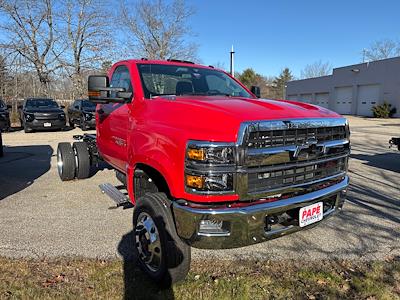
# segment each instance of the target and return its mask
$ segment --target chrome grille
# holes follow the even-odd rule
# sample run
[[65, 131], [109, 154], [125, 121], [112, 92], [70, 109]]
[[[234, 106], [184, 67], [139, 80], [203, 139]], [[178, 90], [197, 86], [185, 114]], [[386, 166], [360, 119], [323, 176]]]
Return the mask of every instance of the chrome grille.
[[329, 160], [324, 160], [321, 162], [314, 162], [310, 164], [296, 163], [285, 168], [281, 169], [274, 169], [270, 171], [266, 171], [250, 173], [248, 179], [248, 192], [251, 193], [260, 192], [266, 189], [275, 189], [289, 185], [295, 185], [304, 184], [318, 180], [338, 174], [342, 174], [346, 170], [347, 158], [343, 156], [342, 158]]
[[252, 148], [264, 148], [286, 146], [291, 145], [302, 144], [310, 138], [314, 138], [321, 142], [331, 141], [336, 140], [341, 140], [346, 138], [346, 133], [345, 126], [338, 126], [336, 127], [308, 128], [302, 129], [271, 130], [251, 132], [247, 141], [247, 147]]
[[241, 199], [245, 200], [254, 199], [260, 199], [260, 197], [272, 195], [290, 190], [295, 186], [297, 191], [306, 193], [309, 185], [318, 182], [324, 182], [344, 175], [347, 170], [348, 156], [350, 152], [349, 131], [346, 119], [342, 118], [325, 118], [320, 119], [300, 119], [269, 121], [250, 122], [242, 124], [238, 140], [239, 150], [239, 163], [243, 173], [237, 176], [237, 190]]

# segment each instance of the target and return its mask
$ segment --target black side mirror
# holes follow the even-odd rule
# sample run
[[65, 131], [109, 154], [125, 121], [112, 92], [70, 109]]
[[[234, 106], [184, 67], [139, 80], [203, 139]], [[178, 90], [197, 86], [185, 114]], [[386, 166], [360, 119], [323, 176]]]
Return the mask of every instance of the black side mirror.
[[17, 107], [18, 109], [22, 109], [23, 107], [23, 105], [18, 105]]
[[12, 105], [7, 105], [7, 109], [11, 109], [12, 107]]
[[133, 93], [125, 91], [125, 88], [113, 87], [109, 87], [109, 80], [107, 76], [103, 75], [91, 75], [88, 79], [88, 95], [89, 101], [102, 104], [107, 103], [124, 103], [128, 101], [132, 98]]
[[65, 109], [65, 105], [60, 105], [60, 108]]
[[251, 86], [251, 92], [258, 98], [262, 97], [261, 96], [260, 89], [260, 87], [256, 86]]

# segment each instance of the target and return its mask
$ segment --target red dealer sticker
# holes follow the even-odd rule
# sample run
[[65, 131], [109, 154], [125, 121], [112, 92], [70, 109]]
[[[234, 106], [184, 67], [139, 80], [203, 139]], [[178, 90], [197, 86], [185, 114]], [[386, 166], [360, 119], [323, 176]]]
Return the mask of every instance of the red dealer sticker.
[[298, 226], [303, 227], [319, 221], [323, 219], [323, 202], [319, 202], [314, 204], [301, 208], [299, 212], [299, 219], [300, 221]]

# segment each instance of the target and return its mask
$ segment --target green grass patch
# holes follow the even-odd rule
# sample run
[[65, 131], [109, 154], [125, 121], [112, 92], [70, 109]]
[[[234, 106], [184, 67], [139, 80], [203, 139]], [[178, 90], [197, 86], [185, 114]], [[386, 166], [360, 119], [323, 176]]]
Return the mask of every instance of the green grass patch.
[[38, 260], [14, 259], [0, 258], [0, 299], [169, 299], [400, 299], [400, 257], [372, 262], [335, 260], [307, 263], [292, 260], [278, 261], [236, 261], [232, 262], [194, 261], [190, 272], [186, 280], [171, 287], [162, 289], [151, 281], [131, 262], [78, 259]]

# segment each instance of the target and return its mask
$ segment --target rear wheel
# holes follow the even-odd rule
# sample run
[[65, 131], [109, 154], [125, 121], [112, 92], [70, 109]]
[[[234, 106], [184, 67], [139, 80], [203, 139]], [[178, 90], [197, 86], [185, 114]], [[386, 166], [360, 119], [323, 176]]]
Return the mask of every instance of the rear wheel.
[[83, 118], [83, 116], [80, 121], [80, 126], [82, 130], [83, 131], [87, 131], [88, 129], [88, 128]]
[[60, 143], [58, 144], [57, 155], [57, 162], [58, 172], [60, 177], [62, 181], [66, 181], [74, 179], [75, 175], [75, 157], [74, 152], [70, 143]]
[[149, 275], [152, 279], [165, 285], [169, 285], [185, 278], [190, 268], [191, 252], [190, 247], [181, 240], [177, 234], [170, 207], [170, 203], [166, 195], [162, 193], [149, 193], [139, 199], [133, 215], [135, 254], [138, 259], [139, 265], [144, 272]]
[[86, 142], [74, 142], [73, 144], [73, 148], [75, 156], [76, 162], [75, 160], [76, 168], [76, 177], [79, 179], [84, 179], [89, 177], [90, 173], [90, 165], [91, 167], [90, 158], [90, 154], [88, 148], [88, 146]]
[[30, 128], [28, 127], [27, 127], [26, 123], [24, 126], [24, 132], [26, 133], [30, 133], [34, 131]]

